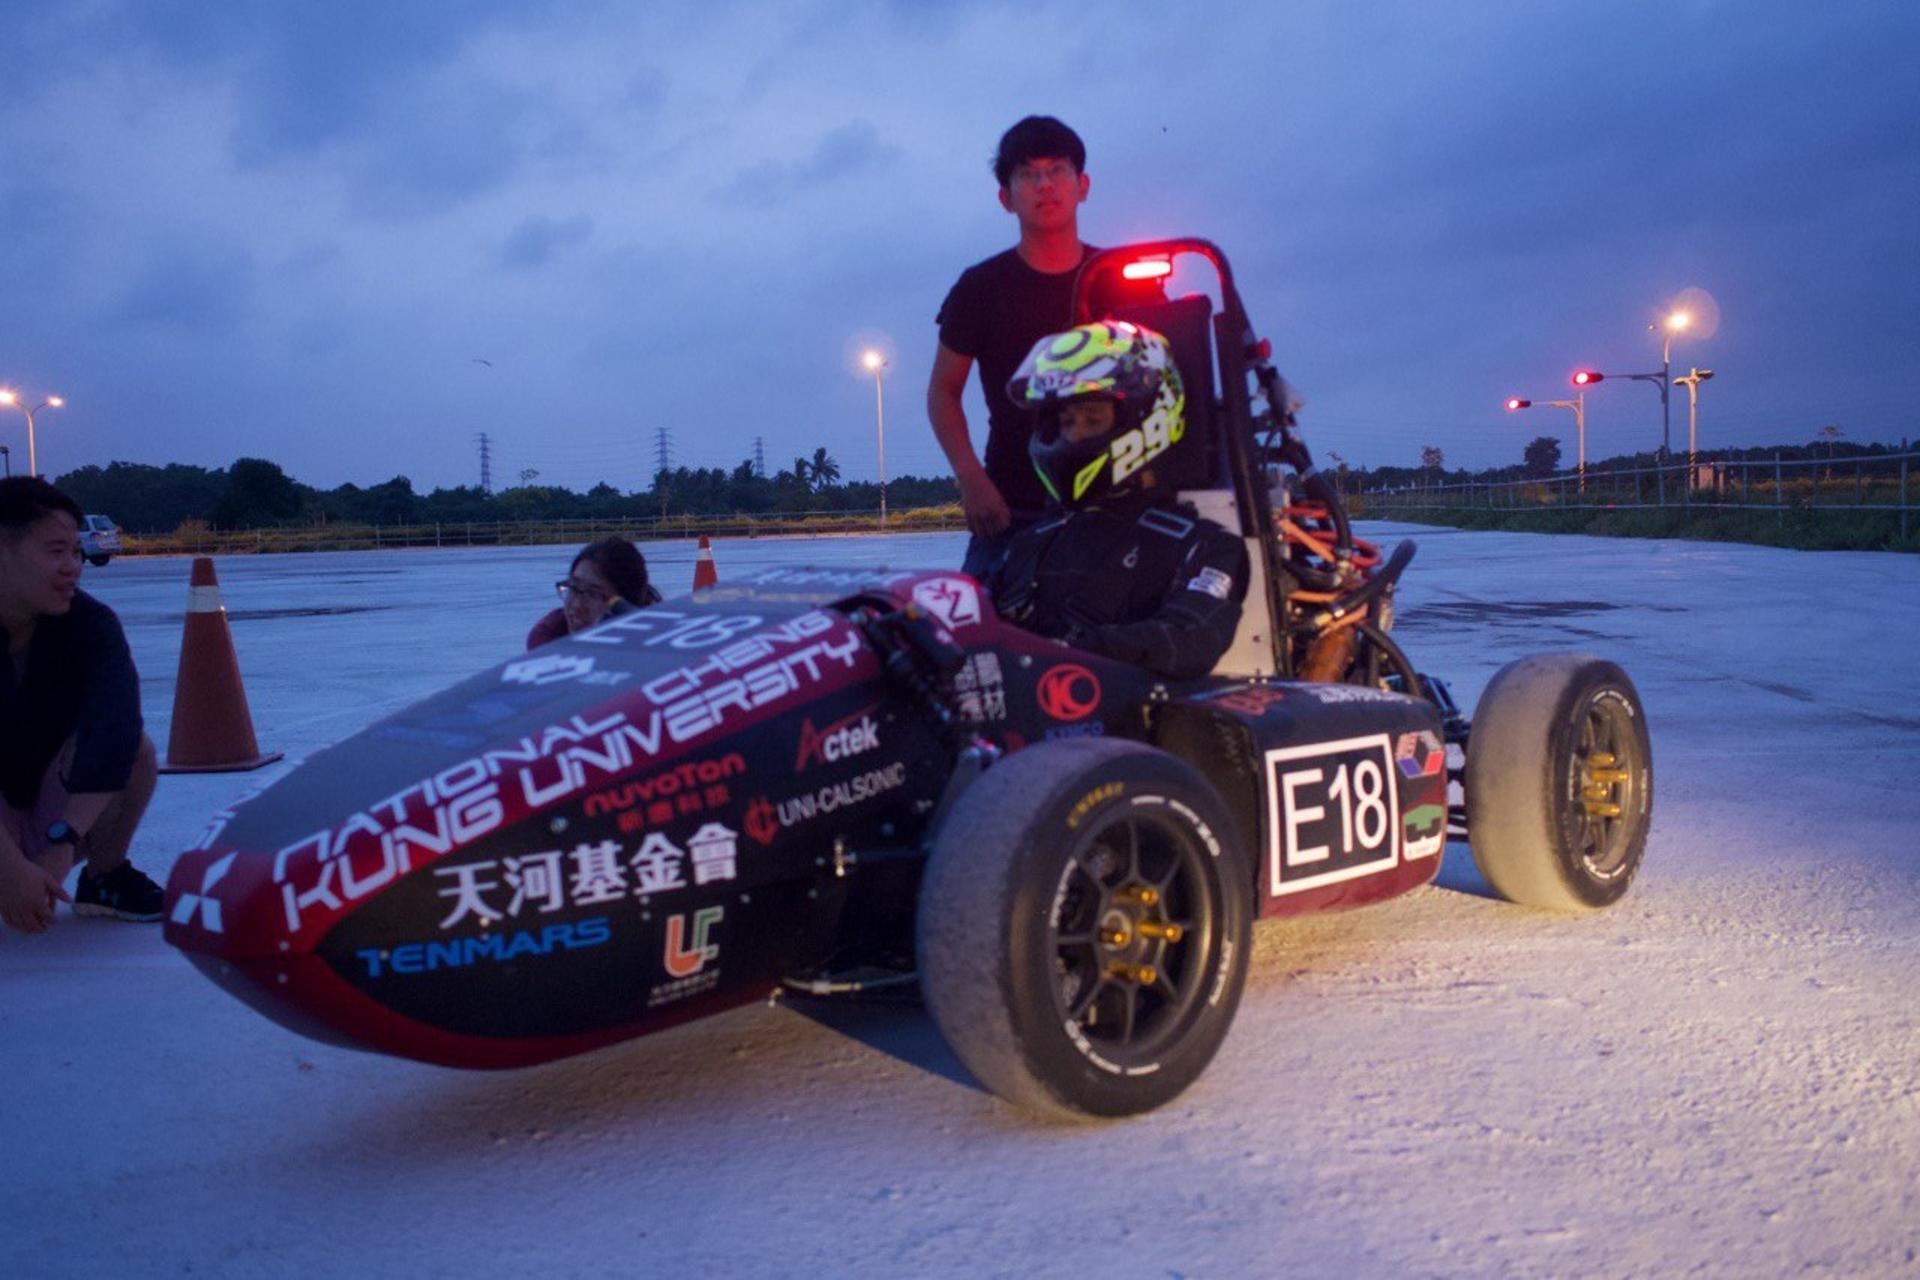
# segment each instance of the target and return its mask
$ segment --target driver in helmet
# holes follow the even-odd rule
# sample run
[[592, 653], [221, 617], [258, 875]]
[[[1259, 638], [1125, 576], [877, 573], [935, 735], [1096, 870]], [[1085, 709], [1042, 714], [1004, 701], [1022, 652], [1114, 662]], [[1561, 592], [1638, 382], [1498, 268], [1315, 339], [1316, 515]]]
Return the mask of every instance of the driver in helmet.
[[1011, 399], [1036, 413], [1029, 455], [1056, 509], [1014, 539], [985, 582], [1002, 616], [1020, 626], [1096, 654], [1140, 665], [1166, 677], [1187, 678], [1208, 673], [1233, 641], [1248, 580], [1248, 555], [1241, 539], [1156, 488], [1152, 464], [1185, 434], [1185, 396], [1170, 346], [1161, 334], [1124, 321], [1101, 321], [1040, 339], [1008, 385]]

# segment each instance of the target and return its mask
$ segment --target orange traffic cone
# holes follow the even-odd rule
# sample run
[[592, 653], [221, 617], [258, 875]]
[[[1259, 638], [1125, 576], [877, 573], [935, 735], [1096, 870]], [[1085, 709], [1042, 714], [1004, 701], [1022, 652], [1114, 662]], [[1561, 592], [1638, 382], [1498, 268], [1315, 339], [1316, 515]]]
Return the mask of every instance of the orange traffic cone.
[[259, 751], [212, 560], [201, 556], [192, 563], [189, 603], [179, 663], [167, 761], [160, 769], [162, 773], [240, 771], [253, 769], [280, 759], [283, 753]]
[[697, 590], [716, 585], [718, 581], [716, 568], [711, 550], [709, 536], [702, 534], [698, 540], [698, 554], [694, 571], [692, 589]]

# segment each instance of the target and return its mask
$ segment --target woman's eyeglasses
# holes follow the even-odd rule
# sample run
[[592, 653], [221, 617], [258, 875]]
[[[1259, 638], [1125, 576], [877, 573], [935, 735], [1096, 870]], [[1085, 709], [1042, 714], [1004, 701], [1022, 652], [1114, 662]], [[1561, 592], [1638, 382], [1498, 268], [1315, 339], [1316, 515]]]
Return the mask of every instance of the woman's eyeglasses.
[[584, 601], [591, 603], [605, 603], [611, 598], [608, 592], [596, 587], [579, 583], [568, 578], [555, 583], [556, 592], [563, 603], [577, 595]]

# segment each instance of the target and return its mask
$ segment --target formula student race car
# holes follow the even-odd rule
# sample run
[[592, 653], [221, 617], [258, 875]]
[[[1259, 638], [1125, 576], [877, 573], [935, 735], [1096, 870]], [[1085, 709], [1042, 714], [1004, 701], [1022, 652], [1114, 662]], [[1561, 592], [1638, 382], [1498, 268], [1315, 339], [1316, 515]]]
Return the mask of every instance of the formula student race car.
[[1003, 1099], [1052, 1117], [1120, 1116], [1162, 1105], [1198, 1077], [1229, 1030], [1248, 970], [1252, 919], [1376, 903], [1431, 881], [1449, 835], [1464, 835], [1492, 887], [1514, 902], [1573, 911], [1618, 901], [1641, 863], [1653, 800], [1649, 735], [1635, 687], [1614, 663], [1573, 654], [1526, 658], [1496, 674], [1469, 723], [1389, 636], [1396, 584], [1414, 549], [1404, 542], [1387, 558], [1359, 537], [1293, 427], [1288, 392], [1253, 334], [1224, 256], [1207, 241], [1181, 239], [1100, 252], [1082, 269], [1080, 311], [1104, 272], [1154, 281], [1184, 258], [1212, 264], [1218, 294], [1149, 301], [1113, 311], [1168, 336], [1187, 391], [1187, 433], [1155, 464], [1198, 510], [1246, 538], [1253, 578], [1235, 643], [1210, 676], [1175, 683], [1004, 624], [974, 580], [953, 572], [771, 569], [612, 619], [468, 679], [315, 755], [262, 793], [218, 815], [169, 877], [165, 936], [218, 984], [272, 1018], [321, 1040], [448, 1065], [509, 1068], [583, 1052], [788, 990], [828, 994], [917, 981], [938, 1027], [968, 1070]]

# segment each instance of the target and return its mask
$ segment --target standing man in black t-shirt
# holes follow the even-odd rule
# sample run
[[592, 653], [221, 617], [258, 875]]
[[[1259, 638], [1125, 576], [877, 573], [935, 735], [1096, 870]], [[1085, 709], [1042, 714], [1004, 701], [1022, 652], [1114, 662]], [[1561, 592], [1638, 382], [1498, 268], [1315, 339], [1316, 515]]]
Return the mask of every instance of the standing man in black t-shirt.
[[[1092, 249], [1079, 240], [1078, 209], [1089, 193], [1084, 143], [1072, 129], [1053, 117], [1028, 116], [1002, 135], [994, 163], [1000, 205], [1018, 220], [1018, 245], [965, 270], [948, 294], [938, 315], [939, 343], [928, 393], [928, 412], [936, 436], [958, 480], [971, 538], [963, 569], [983, 577], [1016, 532], [1037, 520], [1046, 504], [1046, 495], [1028, 457], [1031, 418], [1007, 396], [1007, 383], [1038, 339], [1072, 326], [1073, 285], [1078, 268]], [[990, 416], [984, 464], [975, 455], [962, 397], [970, 370], [977, 361]]]

